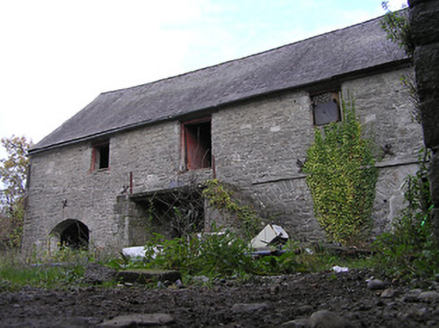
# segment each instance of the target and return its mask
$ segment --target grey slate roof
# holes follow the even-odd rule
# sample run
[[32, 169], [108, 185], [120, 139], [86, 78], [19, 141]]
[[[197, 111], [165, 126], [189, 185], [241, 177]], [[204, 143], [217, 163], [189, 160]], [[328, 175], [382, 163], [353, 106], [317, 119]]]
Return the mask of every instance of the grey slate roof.
[[237, 101], [285, 89], [294, 88], [348, 74], [404, 59], [404, 54], [397, 46], [386, 40], [385, 32], [380, 27], [380, 18], [369, 21], [264, 52], [173, 77], [142, 85], [100, 94], [96, 99], [33, 147], [30, 153], [105, 134], [205, 109], [209, 109]]

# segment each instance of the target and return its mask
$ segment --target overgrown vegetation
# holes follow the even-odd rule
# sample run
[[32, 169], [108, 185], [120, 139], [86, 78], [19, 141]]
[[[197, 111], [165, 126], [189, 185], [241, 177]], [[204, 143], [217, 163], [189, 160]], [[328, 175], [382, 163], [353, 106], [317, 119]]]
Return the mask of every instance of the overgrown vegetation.
[[430, 194], [430, 186], [428, 178], [428, 166], [431, 156], [429, 151], [422, 149], [419, 154], [419, 158], [420, 166], [415, 175], [410, 175], [407, 177], [404, 185], [406, 206], [401, 212], [399, 216], [394, 219], [392, 231], [381, 234], [377, 239], [374, 245], [376, 253], [374, 260], [376, 269], [381, 271], [390, 276], [401, 278], [430, 278], [438, 273], [439, 261], [439, 252], [432, 237], [431, 222], [433, 207]]
[[[388, 40], [398, 45], [412, 62], [415, 49], [415, 44], [411, 33], [411, 29], [409, 21], [409, 13], [408, 9], [395, 12], [390, 11], [388, 7], [388, 1], [383, 1], [382, 6], [386, 13], [381, 21], [381, 27], [386, 33]], [[421, 116], [420, 112], [419, 99], [416, 86], [415, 77], [412, 75], [407, 75], [403, 74], [401, 77], [401, 82], [409, 92], [409, 100], [413, 106], [412, 115], [413, 113], [413, 118], [416, 122], [421, 123]]]
[[415, 48], [415, 44], [411, 32], [408, 15], [409, 15], [409, 10], [402, 10], [395, 12], [389, 10], [388, 5], [388, 1], [382, 1], [382, 7], [386, 12], [381, 22], [381, 26], [383, 30], [387, 33], [387, 39], [396, 44], [405, 51], [406, 55], [412, 59]]
[[314, 205], [314, 214], [330, 240], [347, 245], [357, 245], [367, 239], [371, 225], [371, 213], [375, 196], [375, 188], [378, 175], [373, 154], [373, 143], [371, 139], [364, 136], [361, 125], [356, 117], [355, 105], [353, 101], [347, 104], [343, 101], [342, 116], [342, 122], [334, 123], [324, 126], [323, 131], [316, 127], [314, 144], [307, 150], [307, 160], [303, 168], [304, 172], [308, 174], [306, 180], [312, 194]]
[[216, 179], [206, 181], [205, 188], [201, 194], [208, 200], [210, 205], [221, 211], [225, 211], [227, 212], [236, 218], [234, 225], [237, 229], [244, 233], [245, 237], [253, 237], [257, 233], [261, 226], [261, 221], [256, 211], [246, 204], [242, 204], [239, 200], [233, 198], [233, 191], [220, 181]]
[[[364, 266], [365, 258], [353, 260], [332, 253], [320, 247], [303, 248], [296, 242], [290, 241], [280, 250], [273, 250], [273, 254], [266, 256], [261, 256], [251, 248], [247, 242], [232, 232], [228, 231], [220, 233], [215, 233], [170, 240], [156, 234], [156, 239], [148, 243], [146, 247], [146, 258], [142, 261], [132, 261], [122, 256], [122, 260], [112, 261], [111, 266], [120, 269], [141, 268], [154, 269], [177, 270], [182, 274], [185, 283], [192, 283], [196, 277], [206, 277], [210, 283], [220, 278], [232, 278], [244, 281], [250, 280], [254, 277], [264, 275], [271, 275], [290, 274], [298, 272], [313, 272], [330, 269], [335, 265], [343, 265], [349, 262], [351, 268]], [[159, 243], [162, 247], [159, 252], [156, 247]]]
[[[430, 150], [421, 149], [418, 160], [419, 168], [415, 175], [409, 175], [406, 179], [404, 187], [406, 206], [398, 217], [394, 218], [392, 231], [381, 234], [377, 239], [374, 245], [376, 254], [373, 260], [376, 269], [388, 275], [398, 278], [408, 279], [413, 277], [420, 278], [430, 278], [438, 273], [439, 251], [432, 234], [432, 212], [433, 206], [430, 193], [430, 184], [428, 178], [429, 165], [431, 157]], [[408, 17], [408, 10], [393, 12], [388, 10], [387, 1], [383, 1], [382, 6], [387, 12], [382, 21], [382, 27], [387, 33], [387, 38], [404, 50], [408, 58], [412, 59], [415, 48]], [[421, 123], [421, 119], [419, 107], [419, 100], [415, 83], [412, 77], [402, 76], [401, 80], [410, 93], [414, 108], [413, 115], [416, 122]]]
[[[200, 237], [195, 236], [182, 238], [171, 240], [164, 240], [162, 236], [157, 235], [157, 239], [147, 244], [146, 249], [150, 251], [146, 255], [148, 263], [147, 268], [178, 269], [184, 275], [204, 275], [211, 277], [229, 276], [250, 270], [251, 260], [246, 254], [248, 248], [245, 242], [232, 233], [228, 232], [215, 234], [205, 234]], [[159, 254], [155, 254], [152, 250], [156, 244], [161, 244], [164, 248]]]
[[13, 136], [10, 138], [1, 138], [1, 144], [5, 149], [8, 157], [4, 159], [0, 159], [0, 180], [4, 187], [0, 192], [0, 250], [2, 247], [19, 247], [21, 243], [22, 228], [24, 213], [24, 203], [26, 192], [25, 186], [26, 182], [28, 166], [27, 150], [32, 146], [32, 142], [27, 140], [24, 136], [20, 137]]
[[178, 237], [187, 236], [203, 230], [204, 212], [204, 200], [201, 196], [201, 189], [197, 186], [192, 186], [179, 189], [177, 188], [165, 193], [157, 193], [149, 197], [144, 204], [148, 218], [148, 224], [146, 225], [147, 233], [150, 234], [156, 229], [160, 227], [169, 231], [168, 235], [171, 237]]
[[15, 249], [9, 249], [0, 253], [0, 291], [5, 290], [17, 290], [26, 286], [41, 288], [53, 288], [62, 289], [81, 284], [80, 280], [84, 274], [86, 265], [91, 257], [90, 252], [80, 251], [76, 251], [66, 248], [50, 255], [25, 257]]

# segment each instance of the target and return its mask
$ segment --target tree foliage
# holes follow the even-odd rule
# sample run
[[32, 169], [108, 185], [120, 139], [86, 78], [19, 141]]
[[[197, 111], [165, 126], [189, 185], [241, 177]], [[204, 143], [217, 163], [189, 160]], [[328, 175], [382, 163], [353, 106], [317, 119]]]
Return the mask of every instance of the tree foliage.
[[32, 142], [27, 140], [25, 136], [19, 137], [13, 136], [10, 138], [1, 138], [1, 144], [5, 149], [8, 157], [0, 160], [0, 180], [2, 184], [0, 192], [0, 197], [1, 213], [3, 217], [2, 223], [7, 227], [3, 227], [3, 233], [8, 235], [2, 236], [2, 240], [6, 238], [9, 243], [18, 246], [21, 234], [21, 229], [24, 212], [24, 201], [26, 190], [26, 180], [29, 162], [26, 156], [28, 150], [31, 146]]
[[409, 58], [413, 58], [413, 55], [415, 48], [414, 40], [412, 38], [411, 30], [408, 17], [409, 13], [408, 10], [404, 10], [395, 12], [389, 10], [388, 5], [388, 1], [383, 1], [382, 4], [383, 9], [387, 11], [382, 20], [381, 23], [382, 28], [386, 31], [388, 39], [393, 42], [397, 44], [400, 48], [404, 50], [406, 54]]
[[371, 139], [363, 137], [362, 128], [356, 117], [354, 102], [348, 104], [343, 103], [343, 122], [327, 124], [323, 129], [323, 133], [318, 127], [315, 131], [315, 142], [307, 151], [307, 160], [302, 171], [308, 174], [306, 180], [313, 198], [315, 216], [330, 240], [349, 245], [358, 244], [366, 238], [369, 232], [372, 221], [370, 217], [375, 196], [375, 188], [378, 175], [373, 154], [373, 143]]
[[[405, 53], [408, 58], [413, 62], [413, 58], [415, 49], [415, 44], [412, 36], [409, 18], [409, 14], [408, 10], [403, 10], [395, 12], [389, 10], [388, 5], [388, 1], [383, 1], [382, 6], [386, 13], [381, 21], [381, 27], [386, 32], [388, 40], [398, 45]], [[422, 124], [422, 120], [420, 110], [420, 101], [418, 96], [416, 84], [414, 76], [402, 74], [401, 79], [401, 83], [406, 87], [409, 92], [410, 96], [409, 100], [413, 106], [412, 114], [415, 121]]]

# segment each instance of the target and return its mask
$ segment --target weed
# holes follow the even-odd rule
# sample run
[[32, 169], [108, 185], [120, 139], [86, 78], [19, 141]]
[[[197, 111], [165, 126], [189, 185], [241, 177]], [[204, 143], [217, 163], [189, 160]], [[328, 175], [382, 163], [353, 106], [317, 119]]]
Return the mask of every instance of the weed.
[[376, 268], [386, 274], [397, 278], [408, 279], [415, 277], [420, 278], [427, 278], [431, 277], [438, 272], [439, 258], [439, 251], [436, 246], [432, 237], [431, 220], [431, 212], [433, 208], [430, 196], [430, 188], [428, 178], [428, 166], [430, 159], [430, 155], [429, 151], [422, 149], [419, 154], [419, 168], [415, 175], [408, 176], [405, 183], [405, 195], [406, 207], [403, 209], [398, 217], [394, 219], [392, 231], [384, 233], [378, 237], [374, 245], [374, 249], [377, 254], [374, 259], [374, 264]]

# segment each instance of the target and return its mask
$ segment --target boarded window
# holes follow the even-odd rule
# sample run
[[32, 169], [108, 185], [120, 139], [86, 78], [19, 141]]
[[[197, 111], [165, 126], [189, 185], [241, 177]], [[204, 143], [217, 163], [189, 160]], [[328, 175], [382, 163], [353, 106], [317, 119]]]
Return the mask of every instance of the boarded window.
[[183, 156], [185, 164], [185, 168], [191, 170], [203, 168], [210, 168], [212, 163], [211, 142], [211, 122], [210, 118], [186, 122], [182, 124], [182, 144]]
[[314, 120], [314, 124], [318, 126], [327, 124], [332, 122], [336, 122], [340, 121], [340, 109], [338, 92], [328, 92], [324, 93], [318, 94], [311, 97], [312, 102], [313, 116]]
[[93, 146], [92, 161], [92, 165], [91, 170], [107, 169], [109, 168], [110, 152], [110, 145], [108, 141], [107, 142], [101, 143]]

